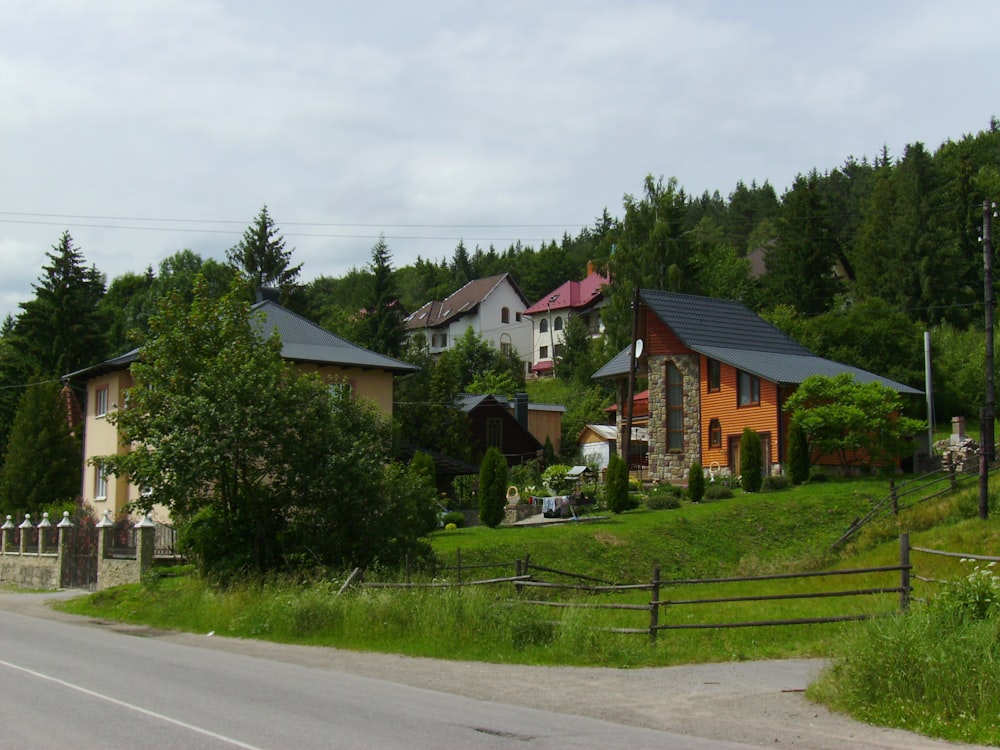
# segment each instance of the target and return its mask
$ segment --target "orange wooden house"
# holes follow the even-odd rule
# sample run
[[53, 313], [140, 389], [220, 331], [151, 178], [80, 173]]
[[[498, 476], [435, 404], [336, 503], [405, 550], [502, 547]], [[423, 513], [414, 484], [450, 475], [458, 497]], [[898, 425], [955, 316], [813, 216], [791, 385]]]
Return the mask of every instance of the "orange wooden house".
[[[818, 357], [739, 302], [656, 290], [640, 290], [638, 337], [643, 343], [637, 362], [637, 373], [648, 378], [649, 394], [648, 443], [648, 477], [659, 481], [684, 480], [693, 461], [699, 461], [706, 472], [739, 474], [739, 442], [745, 426], [761, 435], [764, 474], [780, 473], [786, 454], [788, 416], [783, 407], [788, 396], [809, 376], [850, 373], [860, 382], [878, 381], [901, 394], [919, 395], [921, 391], [855, 367]], [[627, 347], [592, 376], [618, 380], [618, 407], [625, 403], [631, 346]], [[619, 435], [624, 428], [622, 408], [618, 409]]]

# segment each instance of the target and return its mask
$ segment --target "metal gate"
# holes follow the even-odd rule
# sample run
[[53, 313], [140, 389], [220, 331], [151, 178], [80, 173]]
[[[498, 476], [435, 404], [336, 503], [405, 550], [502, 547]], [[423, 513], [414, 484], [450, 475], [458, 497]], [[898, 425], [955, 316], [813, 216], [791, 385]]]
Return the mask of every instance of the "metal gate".
[[92, 589], [96, 587], [98, 566], [98, 537], [99, 531], [92, 522], [85, 521], [69, 530], [63, 573], [63, 586], [73, 588], [79, 587]]

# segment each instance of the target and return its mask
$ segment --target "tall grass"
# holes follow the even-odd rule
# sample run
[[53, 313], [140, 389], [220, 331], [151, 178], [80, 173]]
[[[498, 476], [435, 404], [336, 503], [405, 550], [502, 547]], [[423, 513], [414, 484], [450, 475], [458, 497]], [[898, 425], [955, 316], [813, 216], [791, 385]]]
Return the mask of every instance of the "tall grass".
[[1000, 745], [1000, 607], [1000, 580], [988, 568], [981, 567], [955, 580], [907, 614], [870, 623], [851, 632], [840, 656], [809, 690], [810, 697], [871, 723], [902, 728], [955, 741]]

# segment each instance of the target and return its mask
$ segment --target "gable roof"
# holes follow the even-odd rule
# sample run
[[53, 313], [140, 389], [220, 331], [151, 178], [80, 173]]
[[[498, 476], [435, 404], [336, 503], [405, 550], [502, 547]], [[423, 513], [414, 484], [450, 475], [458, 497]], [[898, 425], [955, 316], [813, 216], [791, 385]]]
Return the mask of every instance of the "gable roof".
[[[819, 357], [738, 302], [686, 294], [640, 289], [640, 299], [678, 338], [688, 349], [743, 371], [782, 385], [797, 385], [811, 375], [833, 376], [849, 372], [859, 383], [879, 382], [901, 394], [920, 395], [922, 391], [862, 369]], [[628, 373], [631, 346], [620, 352], [594, 374], [593, 378], [619, 377]]]
[[589, 306], [602, 298], [602, 287], [609, 283], [608, 278], [595, 271], [590, 273], [583, 281], [567, 281], [532, 305], [525, 311], [526, 315], [554, 310], [570, 308], [577, 309]]
[[453, 320], [476, 311], [481, 303], [485, 300], [501, 285], [506, 281], [516, 293], [526, 307], [527, 300], [508, 272], [484, 278], [470, 281], [440, 302], [434, 301], [426, 303], [404, 320], [404, 327], [409, 330], [427, 327], [438, 327], [449, 324]]
[[[284, 359], [299, 363], [385, 370], [399, 374], [403, 374], [417, 371], [419, 367], [372, 351], [352, 343], [328, 331], [271, 300], [266, 300], [252, 306], [250, 311], [263, 313], [263, 319], [253, 316], [253, 324], [263, 333], [277, 329], [282, 345], [281, 354]], [[140, 357], [141, 348], [136, 348], [127, 353], [99, 364], [73, 372], [66, 376], [70, 378], [92, 377], [109, 372], [126, 369]]]

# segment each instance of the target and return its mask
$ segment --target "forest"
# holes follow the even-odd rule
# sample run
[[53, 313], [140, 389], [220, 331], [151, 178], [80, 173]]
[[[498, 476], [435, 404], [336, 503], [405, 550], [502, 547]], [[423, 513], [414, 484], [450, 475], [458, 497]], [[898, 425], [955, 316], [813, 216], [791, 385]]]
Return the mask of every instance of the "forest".
[[[1000, 191], [1000, 122], [994, 117], [986, 130], [948, 141], [931, 150], [919, 141], [892, 155], [885, 146], [873, 159], [846, 157], [841, 167], [803, 171], [780, 196], [769, 183], [739, 182], [727, 193], [690, 194], [673, 179], [651, 175], [637, 178], [637, 192], [623, 195], [621, 207], [595, 207], [593, 223], [573, 236], [567, 233], [536, 247], [516, 242], [505, 248], [457, 245], [449, 258], [423, 258], [396, 268], [384, 238], [373, 245], [370, 262], [338, 277], [319, 276], [307, 282], [266, 205], [222, 262], [182, 248], [158, 265], [109, 279], [89, 262], [68, 231], [55, 240], [30, 298], [0, 328], [0, 501], [9, 482], [8, 443], [29, 384], [56, 382], [64, 375], [141, 346], [160, 299], [172, 291], [190, 297], [199, 276], [222, 295], [236, 279], [250, 291], [263, 284], [279, 287], [283, 305], [360, 345], [425, 366], [426, 372], [398, 389], [401, 403], [441, 404], [472, 384], [501, 391], [523, 386], [523, 368], [473, 341], [464, 342], [463, 361], [432, 361], [423, 352], [402, 349], [402, 316], [431, 299], [442, 299], [469, 280], [508, 271], [531, 304], [567, 279], [582, 279], [590, 262], [610, 275], [605, 339], [584, 353], [567, 346], [561, 376], [588, 387], [575, 389], [589, 412], [601, 408], [600, 386], [589, 380], [590, 374], [628, 341], [630, 292], [634, 285], [739, 300], [818, 354], [924, 388], [923, 333], [930, 331], [934, 356], [935, 417], [976, 416], [984, 398], [984, 231]], [[399, 410], [402, 431], [414, 414]]]

